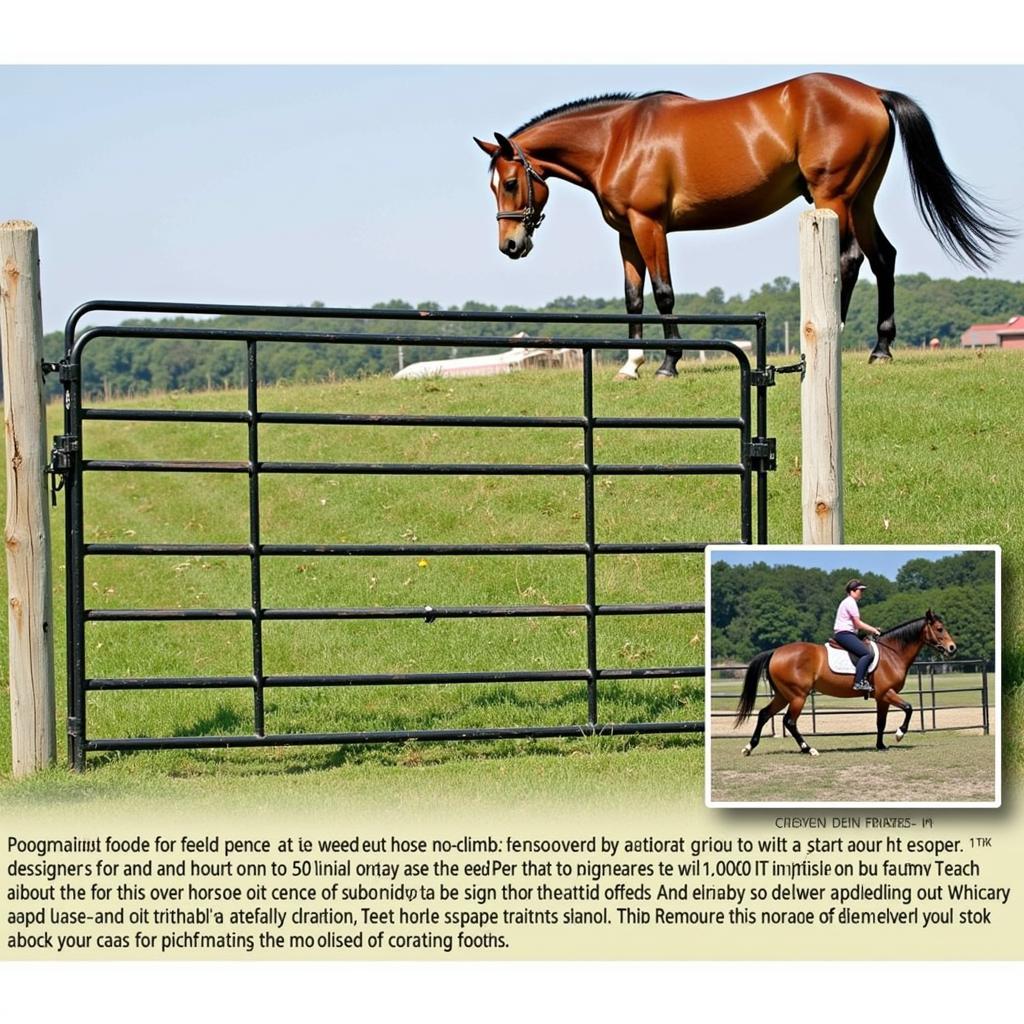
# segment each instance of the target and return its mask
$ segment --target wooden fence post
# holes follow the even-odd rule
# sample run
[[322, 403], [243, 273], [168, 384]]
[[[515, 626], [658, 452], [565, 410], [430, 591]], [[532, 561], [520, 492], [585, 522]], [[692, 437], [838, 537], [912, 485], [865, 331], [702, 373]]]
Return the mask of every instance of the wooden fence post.
[[53, 763], [56, 752], [49, 513], [47, 503], [45, 470], [47, 459], [38, 237], [36, 226], [22, 220], [0, 223], [0, 343], [3, 359], [7, 495], [5, 537], [8, 577], [9, 663], [13, 775], [23, 777]]
[[800, 349], [806, 360], [806, 375], [801, 390], [802, 446], [802, 515], [804, 544], [843, 544], [843, 491], [842, 468], [840, 316], [841, 281], [838, 218], [832, 210], [813, 210], [802, 213], [800, 221], [800, 286], [801, 316]]

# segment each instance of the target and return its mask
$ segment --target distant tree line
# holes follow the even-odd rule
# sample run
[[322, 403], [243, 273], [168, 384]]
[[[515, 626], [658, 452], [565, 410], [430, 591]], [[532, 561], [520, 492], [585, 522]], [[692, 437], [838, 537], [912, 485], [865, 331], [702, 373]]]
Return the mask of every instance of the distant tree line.
[[[240, 329], [290, 329], [313, 332], [344, 332], [367, 337], [366, 341], [343, 346], [287, 343], [260, 346], [260, 374], [262, 382], [323, 380], [395, 372], [398, 368], [398, 348], [373, 342], [373, 336], [392, 332], [429, 338], [424, 344], [404, 347], [405, 362], [451, 357], [455, 340], [475, 337], [509, 339], [521, 330], [537, 338], [538, 330], [533, 325], [370, 321], [336, 321], [298, 317], [286, 323], [255, 317], [221, 317], [206, 321], [207, 326]], [[235, 342], [175, 342], [147, 339], [106, 339], [92, 343], [84, 367], [83, 389], [91, 398], [128, 396], [156, 391], [186, 391], [241, 387], [245, 377], [245, 347]], [[960, 335], [974, 322], [999, 322], [1024, 312], [1024, 283], [977, 278], [935, 280], [921, 273], [896, 278], [898, 343], [908, 346], [924, 346], [934, 337], [947, 346], [959, 344]], [[769, 350], [783, 352], [788, 324], [791, 350], [798, 348], [799, 290], [797, 283], [782, 276], [746, 296], [727, 297], [720, 287], [703, 294], [677, 294], [676, 312], [689, 314], [766, 313]], [[845, 349], [869, 348], [875, 340], [876, 296], [874, 284], [865, 280], [858, 285], [843, 334]], [[623, 300], [563, 296], [534, 311], [520, 306], [502, 306], [502, 312], [608, 313], [623, 312]], [[609, 330], [590, 325], [544, 325], [542, 337], [556, 345], [561, 338], [609, 336]], [[696, 339], [749, 337], [749, 332], [739, 328], [699, 328], [686, 329], [686, 336]], [[439, 310], [437, 303], [425, 302], [415, 306], [398, 298], [372, 307], [383, 315], [390, 309]], [[131, 326], [189, 327], [196, 321], [182, 319], [124, 321]], [[45, 338], [47, 358], [56, 362], [63, 352], [63, 335], [56, 331]], [[460, 308], [465, 311], [498, 312], [497, 306], [468, 301]], [[469, 346], [459, 348], [458, 355], [479, 354], [487, 349]], [[645, 309], [653, 312], [655, 305], [649, 297]], [[58, 394], [58, 384], [51, 379], [52, 394]], [[614, 328], [613, 337], [625, 332]]]
[[[846, 582], [856, 576], [868, 585], [860, 605], [864, 620], [883, 630], [920, 617], [930, 608], [943, 619], [958, 643], [956, 660], [983, 660], [991, 664], [995, 653], [995, 572], [993, 552], [966, 552], [935, 560], [913, 558], [900, 568], [895, 581], [874, 573], [862, 573], [855, 567], [855, 555], [851, 553], [851, 567], [828, 571], [788, 565], [770, 566], [763, 562], [737, 566], [721, 561], [712, 564], [710, 606], [712, 634], [712, 656], [715, 663], [749, 662], [758, 652], [796, 641], [823, 643], [831, 634], [836, 610], [845, 593]], [[926, 647], [918, 660], [931, 660], [938, 656]]]

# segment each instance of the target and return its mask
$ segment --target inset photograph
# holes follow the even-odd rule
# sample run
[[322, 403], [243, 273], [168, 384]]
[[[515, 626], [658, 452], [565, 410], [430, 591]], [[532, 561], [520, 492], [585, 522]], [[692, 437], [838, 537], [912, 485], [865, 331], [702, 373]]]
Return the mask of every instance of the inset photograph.
[[999, 547], [714, 546], [706, 551], [706, 803], [710, 806], [904, 805], [925, 807], [1000, 806], [999, 714], [1000, 682], [1000, 551]]

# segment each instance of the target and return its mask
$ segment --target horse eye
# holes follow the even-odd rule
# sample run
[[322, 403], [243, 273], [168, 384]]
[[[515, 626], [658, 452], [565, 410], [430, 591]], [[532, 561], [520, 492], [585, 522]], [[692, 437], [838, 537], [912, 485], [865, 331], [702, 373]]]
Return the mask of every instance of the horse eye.
[[518, 187], [518, 183], [516, 179], [511, 179], [504, 183], [505, 190], [510, 193], [516, 192]]

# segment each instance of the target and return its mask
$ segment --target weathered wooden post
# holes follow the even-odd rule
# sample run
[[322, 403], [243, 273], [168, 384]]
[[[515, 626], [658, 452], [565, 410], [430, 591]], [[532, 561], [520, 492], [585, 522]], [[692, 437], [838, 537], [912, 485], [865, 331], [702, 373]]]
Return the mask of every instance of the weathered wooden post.
[[36, 226], [22, 220], [0, 223], [0, 336], [5, 393], [4, 408], [6, 451], [7, 502], [5, 534], [8, 577], [9, 665], [13, 769], [15, 776], [24, 776], [52, 764], [56, 756], [50, 540], [45, 471], [47, 458], [38, 236]]
[[838, 216], [830, 210], [813, 210], [802, 213], [800, 223], [800, 289], [801, 311], [800, 349], [806, 360], [806, 375], [801, 390], [802, 442], [802, 515], [804, 544], [843, 544], [843, 494], [842, 471], [840, 314], [841, 281]]

